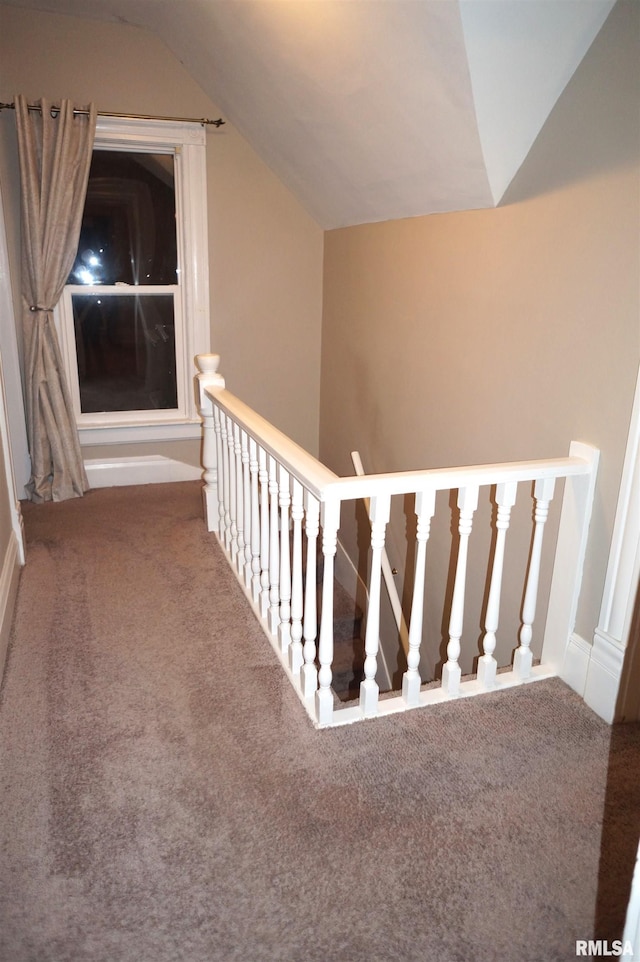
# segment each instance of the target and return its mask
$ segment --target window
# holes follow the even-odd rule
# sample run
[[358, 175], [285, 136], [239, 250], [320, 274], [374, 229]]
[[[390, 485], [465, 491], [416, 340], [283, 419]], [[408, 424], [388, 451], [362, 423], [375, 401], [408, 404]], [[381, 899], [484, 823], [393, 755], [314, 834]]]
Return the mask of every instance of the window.
[[198, 437], [200, 425], [193, 388], [193, 357], [209, 350], [209, 333], [206, 199], [205, 134], [201, 125], [99, 118], [77, 256], [56, 314], [81, 443], [89, 444]]

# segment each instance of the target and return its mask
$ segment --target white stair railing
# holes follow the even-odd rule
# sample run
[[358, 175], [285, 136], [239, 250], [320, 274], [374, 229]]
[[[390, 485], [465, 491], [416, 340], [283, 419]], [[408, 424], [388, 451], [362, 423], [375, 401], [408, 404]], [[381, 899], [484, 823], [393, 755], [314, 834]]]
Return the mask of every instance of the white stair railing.
[[[598, 461], [597, 449], [574, 441], [566, 458], [340, 478], [226, 390], [214, 355], [199, 356], [197, 381], [204, 432], [203, 455], [204, 504], [208, 528], [215, 533], [288, 676], [316, 726], [324, 727], [516, 685], [555, 675], [572, 677], [563, 667], [575, 616]], [[341, 704], [332, 690], [334, 586], [334, 570], [342, 503], [364, 498], [370, 501], [371, 559], [365, 639], [364, 677], [358, 702]], [[416, 555], [405, 673], [401, 692], [380, 700], [377, 682], [381, 581], [391, 497], [415, 495]], [[440, 686], [424, 686], [419, 674], [423, 629], [427, 547], [438, 491], [457, 491], [458, 538], [446, 660]], [[519, 640], [512, 667], [499, 671], [494, 655], [499, 622], [506, 537], [519, 484], [533, 484], [533, 529]], [[477, 677], [463, 677], [461, 667], [469, 543], [480, 491], [495, 488], [495, 546], [489, 562], [489, 591]], [[548, 635], [544, 637], [539, 664], [533, 665], [532, 642], [539, 590], [543, 532], [557, 479], [566, 480], [549, 604]], [[321, 533], [323, 570], [318, 621], [316, 571], [317, 542]]]

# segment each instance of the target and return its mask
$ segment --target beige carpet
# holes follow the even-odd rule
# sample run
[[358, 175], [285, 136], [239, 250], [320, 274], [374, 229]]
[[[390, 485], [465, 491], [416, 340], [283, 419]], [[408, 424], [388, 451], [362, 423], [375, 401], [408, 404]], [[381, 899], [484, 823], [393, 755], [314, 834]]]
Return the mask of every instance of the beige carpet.
[[575, 939], [620, 938], [640, 828], [640, 726], [610, 729], [559, 681], [541, 682], [507, 692], [317, 732], [290, 687], [202, 517], [198, 483], [97, 490], [78, 501], [25, 507], [29, 560], [21, 579], [13, 637], [0, 703], [0, 958], [5, 962], [355, 962], [564, 962], [575, 959]]

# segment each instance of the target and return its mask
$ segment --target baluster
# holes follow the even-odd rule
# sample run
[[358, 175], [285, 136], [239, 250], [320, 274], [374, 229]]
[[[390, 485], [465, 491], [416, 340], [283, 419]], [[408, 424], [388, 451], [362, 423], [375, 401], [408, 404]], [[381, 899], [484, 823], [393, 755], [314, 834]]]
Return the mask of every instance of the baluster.
[[522, 626], [520, 632], [520, 647], [515, 651], [513, 668], [516, 675], [523, 680], [530, 676], [533, 658], [530, 646], [532, 635], [532, 628], [535, 617], [544, 530], [544, 526], [548, 516], [549, 505], [553, 497], [556, 478], [537, 479], [534, 485], [535, 510], [534, 515], [534, 532], [522, 613]]
[[251, 558], [250, 566], [251, 574], [251, 591], [253, 603], [258, 603], [260, 596], [260, 572], [261, 568], [260, 557], [260, 520], [259, 497], [259, 466], [256, 440], [249, 438], [249, 462], [251, 495], [251, 542], [250, 546]]
[[322, 545], [324, 559], [321, 616], [318, 656], [320, 667], [318, 674], [319, 687], [315, 694], [317, 722], [321, 725], [331, 724], [333, 716], [333, 693], [331, 689], [334, 639], [333, 613], [334, 609], [333, 599], [334, 585], [334, 561], [337, 545], [337, 535], [340, 513], [340, 501], [332, 500], [323, 502], [322, 526], [323, 530]]
[[269, 600], [270, 604], [268, 613], [269, 623], [269, 628], [272, 634], [277, 634], [280, 617], [279, 602], [279, 549], [278, 496], [277, 463], [274, 457], [269, 456], [269, 484], [270, 506], [269, 518], [270, 522], [269, 537], [269, 575], [270, 585]]
[[251, 539], [252, 535], [252, 513], [249, 444], [247, 433], [242, 430], [241, 435], [242, 457], [243, 487], [243, 511], [244, 529], [243, 533], [244, 545], [244, 559], [239, 573], [244, 579], [245, 588], [250, 588], [251, 584], [252, 569], [251, 565], [252, 559]]
[[385, 531], [390, 515], [390, 495], [380, 495], [371, 498], [370, 505], [371, 542], [372, 554], [371, 569], [365, 638], [364, 680], [360, 683], [360, 708], [365, 716], [377, 714], [379, 687], [375, 679], [377, 671], [377, 656], [379, 644], [380, 605], [381, 593], [381, 571], [382, 553], [385, 542]]
[[267, 456], [265, 450], [260, 446], [259, 453], [260, 511], [260, 563], [261, 567], [260, 580], [260, 611], [263, 619], [267, 619], [270, 600], [269, 550], [270, 534], [269, 507], [269, 477], [267, 467]]
[[245, 559], [244, 544], [244, 495], [243, 472], [241, 437], [241, 429], [237, 422], [234, 426], [234, 445], [235, 467], [236, 489], [236, 540], [237, 552], [235, 560], [238, 574], [242, 574]]
[[302, 521], [304, 517], [303, 498], [303, 486], [295, 477], [292, 482], [291, 516], [293, 524], [292, 588], [291, 597], [291, 643], [289, 649], [289, 664], [294, 677], [298, 676], [303, 662], [303, 649], [301, 641], [302, 635], [303, 599], [302, 548]]
[[304, 645], [303, 652], [304, 664], [301, 670], [301, 685], [304, 696], [309, 699], [317, 690], [318, 674], [315, 664], [316, 650], [315, 640], [317, 633], [317, 539], [319, 531], [319, 501], [307, 491], [305, 501], [306, 506], [305, 525], [305, 530], [307, 541], [307, 560], [305, 580], [305, 594], [303, 624]]
[[[242, 503], [242, 510], [240, 514], [242, 521], [242, 532], [238, 534], [238, 573], [246, 588], [251, 584], [251, 486], [249, 482], [249, 443], [246, 432], [239, 428], [239, 439], [240, 453], [237, 457], [239, 482], [238, 487], [240, 492], [239, 497]], [[247, 577], [247, 558], [249, 567], [249, 574]], [[240, 547], [240, 536], [242, 540], [242, 547]]]
[[230, 551], [231, 537], [230, 488], [231, 490], [230, 477], [230, 467], [228, 437], [229, 418], [222, 410], [220, 413], [220, 431], [222, 447], [223, 473], [224, 489], [223, 493], [224, 513], [224, 545], [227, 551]]
[[448, 662], [443, 666], [442, 677], [442, 688], [450, 695], [458, 695], [461, 676], [461, 671], [458, 661], [461, 649], [460, 644], [463, 626], [468, 543], [472, 528], [473, 515], [477, 507], [479, 491], [478, 486], [470, 486], [459, 490], [457, 504], [460, 511], [458, 530], [460, 539], [451, 609], [449, 632], [450, 637], [447, 648]]
[[280, 519], [280, 619], [278, 627], [278, 634], [280, 646], [280, 651], [284, 654], [288, 653], [289, 645], [291, 641], [291, 595], [292, 591], [291, 576], [289, 511], [291, 502], [290, 474], [280, 465], [279, 474], [279, 501], [281, 514]]
[[420, 659], [420, 647], [422, 638], [426, 561], [426, 549], [430, 533], [431, 519], [435, 511], [435, 491], [418, 491], [415, 497], [415, 508], [417, 519], [417, 550], [409, 634], [409, 650], [407, 656], [407, 670], [403, 676], [402, 695], [406, 704], [412, 706], [419, 705], [421, 680], [418, 670]]
[[214, 426], [216, 442], [217, 460], [219, 473], [218, 482], [218, 512], [217, 527], [219, 539], [223, 545], [225, 542], [225, 511], [224, 492], [226, 481], [226, 472], [225, 467], [224, 452], [226, 445], [222, 438], [221, 429], [221, 414], [218, 406], [214, 404]]
[[495, 687], [497, 663], [493, 655], [496, 645], [496, 632], [498, 628], [506, 534], [509, 527], [511, 510], [516, 501], [517, 482], [509, 482], [496, 485], [496, 501], [497, 507], [496, 530], [497, 530], [485, 624], [485, 635], [483, 641], [483, 655], [478, 659], [477, 680], [485, 688]]
[[236, 465], [234, 441], [234, 428], [232, 419], [229, 415], [227, 418], [227, 445], [229, 469], [229, 517], [230, 521], [229, 528], [229, 549], [231, 556], [232, 566], [235, 566], [237, 551], [237, 516], [236, 495], [237, 491], [236, 480]]

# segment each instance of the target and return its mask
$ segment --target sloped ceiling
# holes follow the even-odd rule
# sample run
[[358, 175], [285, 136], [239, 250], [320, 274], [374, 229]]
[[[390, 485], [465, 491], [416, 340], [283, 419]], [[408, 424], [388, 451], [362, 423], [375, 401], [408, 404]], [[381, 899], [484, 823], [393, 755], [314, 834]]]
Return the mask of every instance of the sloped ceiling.
[[193, 77], [323, 228], [331, 228], [445, 211], [488, 207], [498, 204], [555, 103], [610, 12], [613, 0], [236, 0], [4, 0], [14, 5], [133, 24], [154, 31], [184, 64]]

